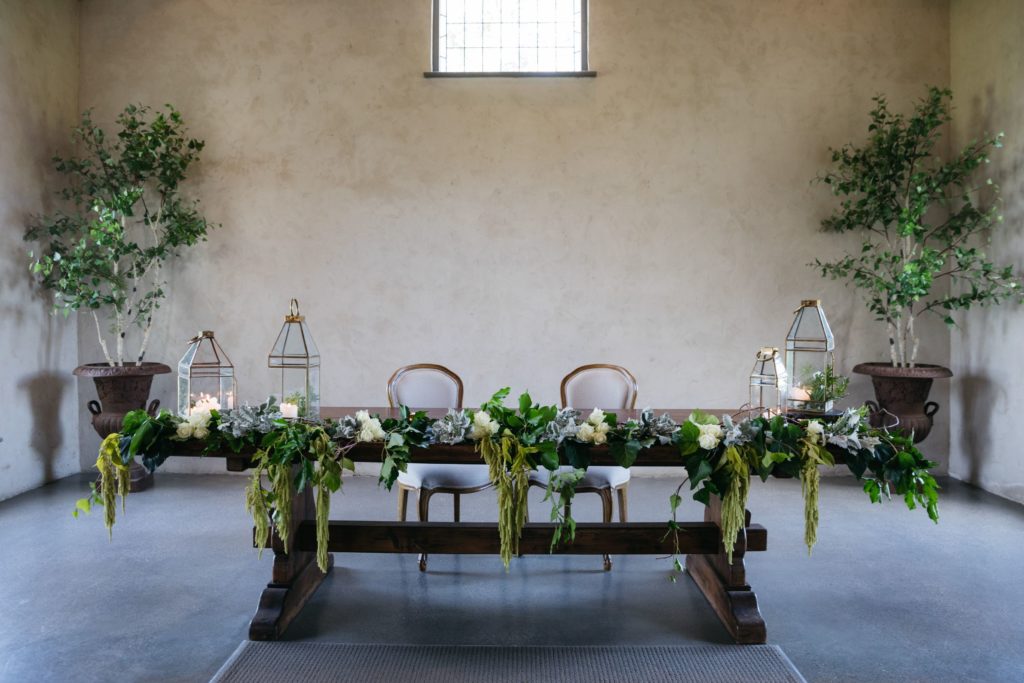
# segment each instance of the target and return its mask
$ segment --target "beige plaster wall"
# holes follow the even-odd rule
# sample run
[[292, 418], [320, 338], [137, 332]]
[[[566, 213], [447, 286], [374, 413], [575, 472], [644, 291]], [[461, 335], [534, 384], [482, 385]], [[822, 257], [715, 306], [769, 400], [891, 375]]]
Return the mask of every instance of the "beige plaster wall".
[[[1004, 224], [994, 232], [989, 252], [1002, 261], [1024, 265], [1024, 41], [1024, 4], [1016, 0], [990, 0], [975, 2], [956, 0], [951, 5], [951, 58], [952, 84], [958, 104], [953, 141], [959, 146], [988, 131], [1006, 133], [1005, 147], [993, 153], [989, 174], [1002, 189]], [[1024, 339], [1024, 309], [1016, 304], [996, 309], [971, 311], [961, 330], [952, 335], [951, 363], [959, 378], [953, 383], [950, 473], [1006, 497], [1024, 502], [1024, 454], [1018, 429], [1024, 406], [1024, 364], [1021, 359]]]
[[27, 246], [22, 237], [30, 215], [54, 209], [50, 157], [69, 146], [68, 133], [76, 118], [78, 90], [78, 2], [74, 0], [0, 0], [0, 388], [3, 398], [0, 423], [0, 500], [79, 470], [78, 405], [71, 370], [77, 365], [76, 322], [49, 315], [49, 300], [32, 286], [28, 271]]
[[[831, 202], [827, 190], [809, 182], [828, 162], [828, 146], [864, 138], [871, 95], [884, 91], [896, 104], [920, 97], [926, 84], [948, 84], [948, 5], [933, 1], [591, 0], [591, 36], [594, 79], [424, 79], [429, 53], [430, 0], [152, 1], [85, 0], [82, 7], [82, 104], [107, 121], [127, 102], [175, 103], [208, 145], [194, 184], [210, 217], [224, 226], [171, 275], [171, 295], [154, 335], [152, 358], [174, 362], [197, 329], [214, 328], [237, 366], [242, 396], [257, 401], [273, 388], [265, 360], [291, 297], [299, 298], [323, 356], [324, 404], [383, 404], [385, 380], [398, 365], [420, 361], [442, 362], [464, 376], [470, 405], [507, 383], [554, 403], [561, 375], [583, 362], [606, 361], [630, 366], [639, 379], [641, 405], [729, 407], [746, 401], [746, 380], [758, 346], [781, 343], [800, 299], [822, 297], [838, 338], [840, 368], [886, 355], [886, 341], [853, 292], [824, 281], [804, 265], [816, 256], [834, 256], [855, 242], [817, 232]], [[947, 362], [948, 334], [939, 326], [928, 330], [923, 359]], [[943, 412], [927, 450], [944, 463], [949, 435]], [[98, 357], [90, 332], [82, 326], [81, 357]], [[154, 385], [166, 402], [173, 401], [173, 381], [163, 376]], [[858, 378], [854, 398], [868, 398], [870, 384]], [[83, 425], [85, 460], [96, 440]], [[172, 467], [192, 469], [215, 463], [177, 462]]]

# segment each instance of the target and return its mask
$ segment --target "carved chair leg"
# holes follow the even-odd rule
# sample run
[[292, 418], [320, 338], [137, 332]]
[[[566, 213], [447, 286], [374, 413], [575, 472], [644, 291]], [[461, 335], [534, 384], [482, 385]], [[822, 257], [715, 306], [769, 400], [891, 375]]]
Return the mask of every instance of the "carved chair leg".
[[619, 510], [619, 517], [620, 523], [627, 523], [628, 515], [628, 507], [627, 503], [628, 495], [628, 484], [625, 484], [617, 489], [618, 504]]
[[399, 521], [407, 521], [407, 512], [408, 500], [410, 489], [399, 484], [398, 503], [398, 515]]
[[[422, 488], [419, 490], [418, 503], [418, 513], [419, 521], [424, 522], [429, 521], [429, 500], [433, 492], [427, 489]], [[426, 553], [420, 553], [418, 563], [420, 572], [425, 572], [427, 567], [427, 561], [428, 557]]]
[[[613, 509], [613, 505], [612, 490], [609, 488], [605, 488], [598, 491], [602, 504], [602, 514], [603, 522], [607, 524], [612, 521]], [[604, 571], [610, 571], [612, 567], [612, 560], [608, 554], [603, 554]]]

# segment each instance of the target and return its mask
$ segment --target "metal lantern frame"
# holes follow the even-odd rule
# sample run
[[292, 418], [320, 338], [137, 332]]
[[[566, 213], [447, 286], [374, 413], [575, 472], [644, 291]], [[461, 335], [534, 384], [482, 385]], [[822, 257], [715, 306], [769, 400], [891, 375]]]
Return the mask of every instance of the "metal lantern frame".
[[[221, 410], [230, 410], [234, 408], [237, 395], [237, 384], [234, 365], [215, 338], [213, 331], [203, 330], [189, 341], [186, 351], [178, 364], [178, 414], [182, 417], [188, 417], [198, 402], [205, 400], [206, 406]], [[216, 388], [195, 396], [197, 382], [202, 387], [210, 386]]]
[[749, 407], [753, 410], [759, 410], [768, 417], [783, 413], [788, 382], [786, 369], [778, 347], [761, 347], [755, 357], [755, 363], [750, 376], [749, 387], [750, 394]]
[[[268, 358], [268, 368], [281, 370], [279, 400], [284, 403], [297, 394], [299, 403], [295, 417], [319, 418], [319, 380], [320, 355], [304, 317], [300, 313], [297, 298], [290, 301], [289, 314], [285, 316], [283, 324]], [[297, 392], [292, 389], [301, 382], [303, 389]], [[283, 411], [287, 417], [292, 417], [287, 412]]]
[[807, 382], [806, 369], [812, 370], [811, 377], [815, 373], [835, 369], [835, 341], [826, 316], [819, 299], [808, 299], [802, 301], [799, 309], [795, 312], [795, 316], [786, 339], [786, 365], [789, 377], [789, 388], [787, 392], [786, 409], [799, 412], [812, 413], [825, 413], [832, 410], [833, 400], [813, 401]]

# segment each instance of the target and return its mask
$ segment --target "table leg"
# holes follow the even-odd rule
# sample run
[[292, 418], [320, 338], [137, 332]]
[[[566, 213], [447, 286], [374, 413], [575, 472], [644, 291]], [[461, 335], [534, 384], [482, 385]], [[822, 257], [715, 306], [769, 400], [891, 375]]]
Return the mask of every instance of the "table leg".
[[[760, 644], [766, 642], [766, 627], [759, 610], [756, 596], [746, 581], [744, 559], [746, 548], [746, 531], [741, 529], [736, 542], [731, 565], [723, 548], [715, 555], [688, 555], [686, 559], [687, 572], [704, 595], [734, 640], [741, 644]], [[713, 496], [705, 511], [705, 521], [721, 525], [721, 499]], [[745, 527], [750, 525], [750, 512], [746, 511]]]
[[[292, 547], [291, 553], [285, 554], [283, 544], [276, 532], [272, 531], [271, 540], [274, 556], [272, 579], [262, 593], [257, 610], [250, 624], [249, 640], [275, 640], [281, 637], [326, 576], [317, 565], [314, 552], [304, 552], [295, 550], [298, 529], [303, 521], [315, 521], [315, 492], [308, 486], [300, 493], [293, 494], [291, 530], [290, 539]], [[328, 573], [333, 566], [334, 556], [329, 554]], [[293, 482], [298, 476], [297, 466], [292, 473]]]

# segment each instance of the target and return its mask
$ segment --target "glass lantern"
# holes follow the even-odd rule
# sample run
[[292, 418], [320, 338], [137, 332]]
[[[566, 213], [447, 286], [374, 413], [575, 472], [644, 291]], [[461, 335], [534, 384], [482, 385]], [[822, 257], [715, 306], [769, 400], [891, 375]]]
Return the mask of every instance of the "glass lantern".
[[786, 365], [789, 375], [789, 387], [787, 393], [786, 408], [797, 412], [824, 413], [832, 410], [833, 402], [828, 393], [827, 382], [833, 371], [835, 345], [834, 338], [820, 301], [815, 299], [802, 301], [786, 338]]
[[187, 417], [195, 410], [230, 410], [234, 408], [237, 389], [233, 364], [215, 339], [212, 331], [204, 330], [190, 340], [185, 353], [178, 364], [178, 396], [177, 411], [180, 416]]
[[756, 353], [756, 361], [750, 376], [750, 394], [749, 407], [767, 417], [783, 413], [787, 384], [787, 374], [778, 347], [763, 347]]
[[320, 358], [318, 350], [303, 316], [299, 312], [297, 299], [291, 299], [290, 310], [268, 357], [268, 367], [281, 370], [280, 393], [274, 397], [279, 401], [281, 414], [286, 418], [318, 418], [320, 410], [319, 381]]

